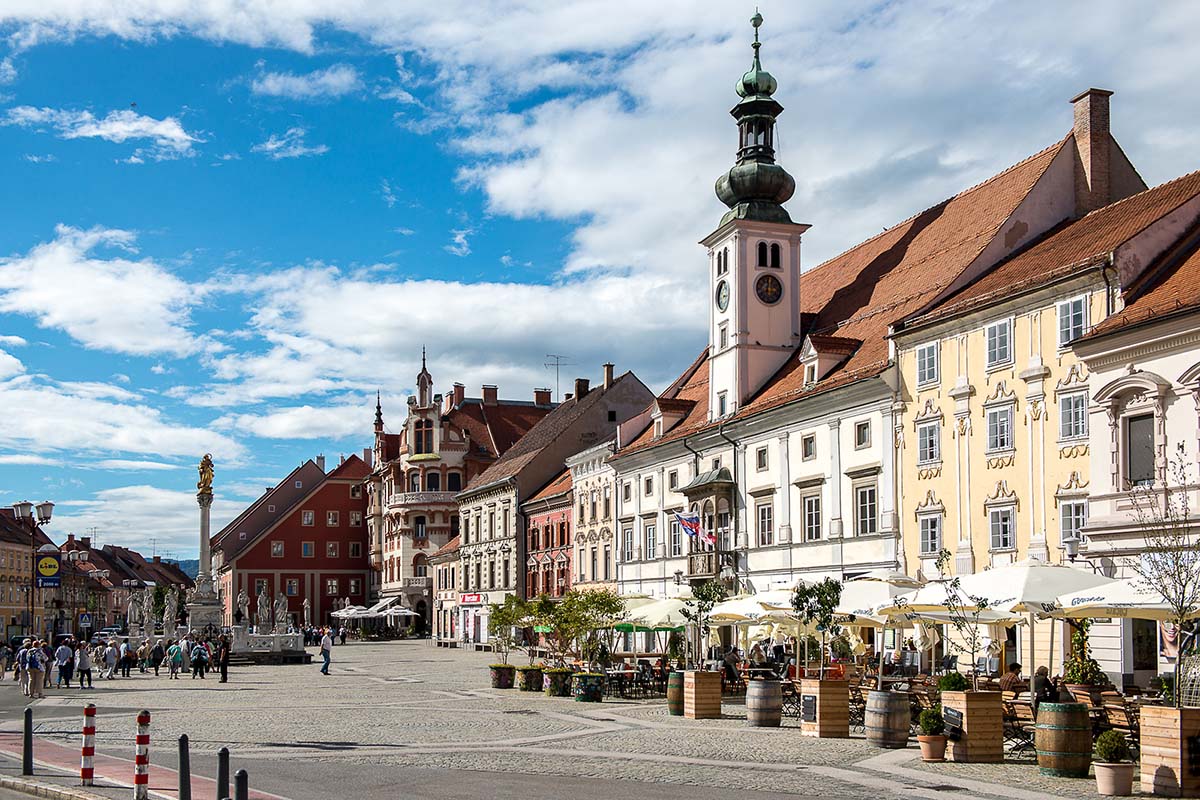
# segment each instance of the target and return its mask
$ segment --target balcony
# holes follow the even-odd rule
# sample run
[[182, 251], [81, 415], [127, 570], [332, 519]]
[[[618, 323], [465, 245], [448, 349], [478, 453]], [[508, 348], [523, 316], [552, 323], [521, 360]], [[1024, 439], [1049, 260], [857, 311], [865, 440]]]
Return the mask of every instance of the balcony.
[[688, 554], [687, 573], [686, 577], [690, 580], [710, 579], [718, 577], [723, 567], [728, 566], [733, 567], [736, 562], [736, 555], [733, 551], [719, 550], [696, 552]]
[[406, 508], [442, 504], [454, 504], [457, 492], [439, 491], [426, 491], [424, 492], [417, 492], [397, 493], [392, 495], [388, 504], [390, 508]]
[[432, 577], [405, 577], [402, 584], [406, 588], [432, 588]]

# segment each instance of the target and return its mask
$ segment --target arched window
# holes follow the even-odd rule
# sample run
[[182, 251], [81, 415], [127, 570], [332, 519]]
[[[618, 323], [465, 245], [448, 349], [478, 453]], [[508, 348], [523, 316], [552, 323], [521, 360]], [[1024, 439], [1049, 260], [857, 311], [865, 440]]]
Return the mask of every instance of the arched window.
[[428, 563], [427, 556], [423, 553], [419, 553], [414, 556], [412, 563], [414, 577], [426, 577], [428, 570]]
[[426, 474], [426, 491], [434, 492], [435, 491], [440, 491], [440, 482], [441, 474], [435, 471], [432, 471]]
[[433, 449], [433, 424], [431, 420], [419, 420], [413, 423], [414, 435], [413, 453], [417, 454], [431, 453]]
[[757, 246], [757, 266], [762, 267], [768, 266], [768, 246], [766, 242], [759, 242]]
[[772, 243], [770, 246], [770, 266], [773, 268], [781, 268], [781, 249], [779, 243]]
[[461, 482], [462, 481], [461, 474], [457, 472], [450, 472], [447, 476], [447, 491], [456, 492], [461, 491], [462, 487]]
[[419, 470], [412, 470], [409, 474], [409, 492], [420, 492], [420, 475]]

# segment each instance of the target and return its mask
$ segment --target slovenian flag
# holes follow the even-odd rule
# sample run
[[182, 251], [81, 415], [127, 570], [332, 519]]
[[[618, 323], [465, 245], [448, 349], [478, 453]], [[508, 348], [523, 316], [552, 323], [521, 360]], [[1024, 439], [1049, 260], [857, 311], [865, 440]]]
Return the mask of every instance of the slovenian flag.
[[694, 513], [684, 513], [676, 512], [675, 517], [683, 530], [688, 536], [696, 537], [700, 534], [701, 526], [700, 514]]

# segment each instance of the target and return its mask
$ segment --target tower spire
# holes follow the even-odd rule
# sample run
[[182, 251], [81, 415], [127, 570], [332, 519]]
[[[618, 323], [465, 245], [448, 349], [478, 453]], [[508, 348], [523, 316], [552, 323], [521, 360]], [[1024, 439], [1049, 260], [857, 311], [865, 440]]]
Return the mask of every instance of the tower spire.
[[384, 427], [381, 404], [381, 394], [377, 389], [377, 400], [375, 412], [375, 416], [374, 429], [376, 433], [382, 433]]
[[735, 90], [741, 99], [730, 112], [738, 124], [739, 144], [735, 165], [717, 180], [715, 188], [718, 198], [730, 208], [721, 223], [737, 218], [771, 222], [792, 222], [783, 205], [794, 193], [795, 181], [787, 171], [775, 163], [774, 130], [776, 120], [784, 108], [772, 97], [778, 86], [777, 81], [761, 65], [759, 30], [763, 22], [762, 14], [756, 12], [751, 21], [754, 31], [752, 66], [736, 83]]

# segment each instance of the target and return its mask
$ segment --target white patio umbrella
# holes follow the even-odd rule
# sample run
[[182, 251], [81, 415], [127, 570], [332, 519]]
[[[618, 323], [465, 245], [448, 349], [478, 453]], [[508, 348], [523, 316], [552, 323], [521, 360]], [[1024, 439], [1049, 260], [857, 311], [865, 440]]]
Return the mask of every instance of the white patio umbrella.
[[[1170, 620], [1174, 618], [1174, 612], [1163, 600], [1162, 596], [1144, 583], [1143, 579], [1134, 577], [1079, 591], [1064, 593], [1057, 598], [1058, 607], [1048, 615], [1057, 618], [1084, 619], [1102, 617], [1118, 617], [1155, 620]], [[1200, 610], [1191, 616], [1200, 616]]]
[[760, 595], [742, 595], [722, 601], [714, 606], [709, 616], [712, 622], [725, 624], [741, 622], [749, 620], [756, 620], [764, 614], [767, 610], [759, 599]]

